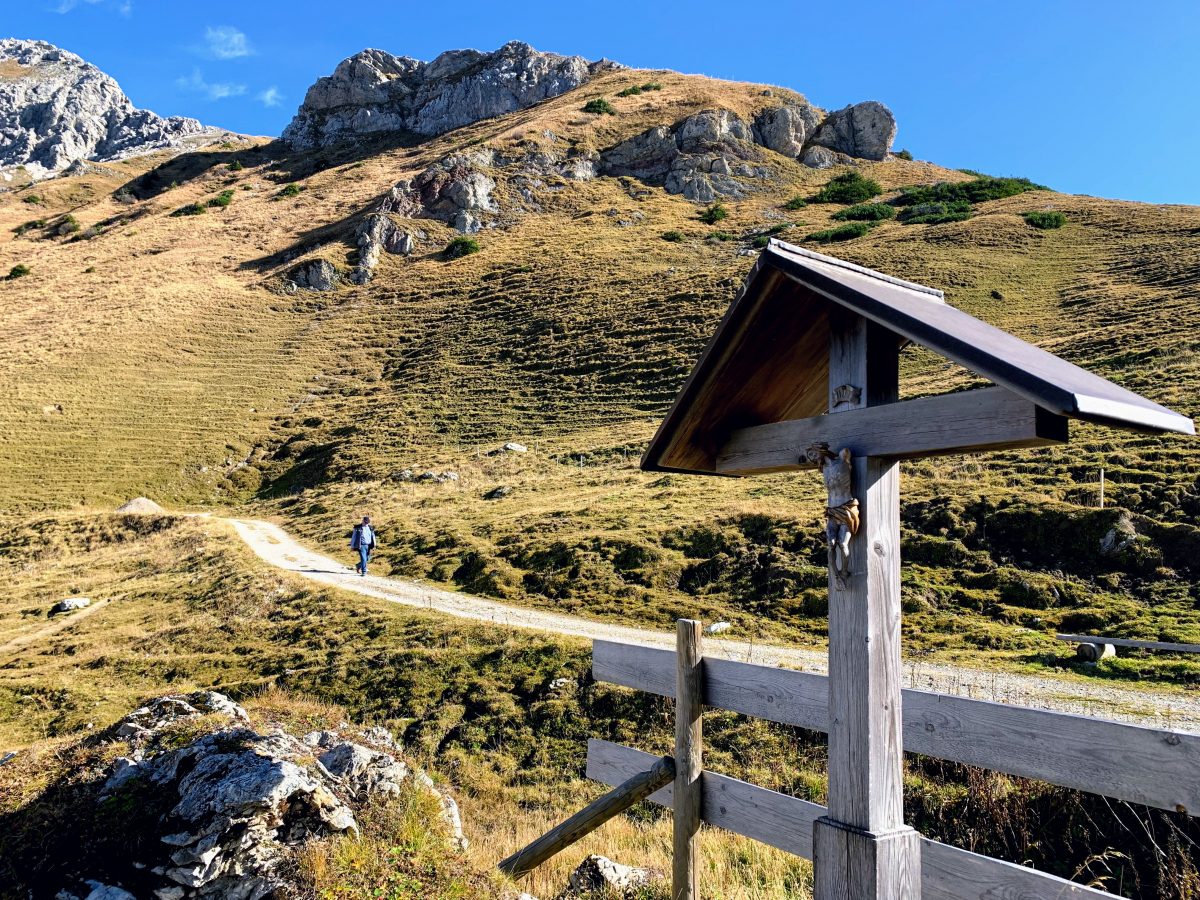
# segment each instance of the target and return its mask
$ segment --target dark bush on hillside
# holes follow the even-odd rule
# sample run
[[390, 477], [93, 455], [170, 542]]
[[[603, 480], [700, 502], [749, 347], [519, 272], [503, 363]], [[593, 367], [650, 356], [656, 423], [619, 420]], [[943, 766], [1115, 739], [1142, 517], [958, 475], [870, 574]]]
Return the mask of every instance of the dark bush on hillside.
[[685, 240], [683, 233], [677, 230], [670, 230], [663, 233], [661, 237], [664, 241], [680, 243]]
[[700, 215], [700, 220], [707, 224], [712, 225], [728, 217], [728, 210], [719, 200], [705, 209]]
[[81, 228], [81, 225], [73, 215], [67, 214], [59, 223], [56, 228], [56, 233], [61, 236], [78, 232]]
[[794, 196], [783, 204], [782, 203], [782, 208], [786, 210], [797, 210], [805, 208], [807, 205], [807, 200], [799, 196]]
[[233, 200], [234, 194], [234, 190], [224, 190], [215, 197], [209, 200], [207, 205], [210, 207], [223, 208], [229, 206]]
[[616, 109], [605, 98], [594, 98], [586, 103], [582, 109], [585, 113], [616, 115]]
[[453, 239], [447, 246], [443, 252], [445, 259], [456, 259], [479, 252], [481, 248], [476, 240], [470, 237], [465, 236], [461, 236]]
[[1031, 211], [1024, 214], [1025, 221], [1030, 225], [1036, 228], [1046, 230], [1061, 228], [1066, 224], [1067, 219], [1063, 213], [1055, 211]]
[[643, 91], [655, 91], [662, 90], [662, 84], [657, 82], [647, 82], [641, 86]]
[[862, 236], [869, 232], [874, 226], [874, 222], [866, 221], [855, 221], [830, 229], [819, 231], [809, 235], [805, 240], [820, 243], [830, 243], [851, 240]]
[[834, 214], [832, 218], [839, 221], [880, 221], [895, 218], [895, 208], [885, 203], [868, 203], [851, 206]]
[[23, 202], [30, 204], [35, 204], [41, 202], [41, 198], [35, 194], [30, 194], [23, 197]]
[[861, 203], [881, 193], [882, 189], [878, 182], [867, 178], [856, 172], [850, 172], [835, 177], [811, 198], [811, 202], [826, 203], [839, 203], [850, 204]]
[[10, 270], [7, 280], [13, 280], [30, 274], [30, 268], [24, 264], [18, 264], [13, 266]]
[[947, 222], [960, 221], [970, 218], [972, 211], [971, 205], [967, 201], [959, 200], [950, 202], [930, 202], [908, 207], [899, 212], [897, 219], [905, 224], [935, 224]]
[[1036, 184], [1025, 178], [998, 178], [987, 176], [980, 176], [971, 181], [954, 183], [944, 182], [932, 185], [916, 186], [902, 189], [897, 202], [901, 207], [927, 203], [964, 201], [968, 203], [979, 203], [1007, 197], [1034, 190], [1048, 190], [1045, 186]]
[[195, 203], [189, 204], [176, 210], [170, 214], [173, 217], [177, 217], [201, 215], [206, 211], [206, 207], [200, 203]]
[[635, 85], [626, 88], [620, 91], [615, 95], [618, 97], [625, 97], [637, 95], [642, 93], [642, 87]]
[[18, 236], [22, 236], [25, 232], [46, 227], [46, 221], [41, 219], [27, 221], [17, 226], [12, 229], [13, 233]]
[[906, 149], [901, 149], [894, 154], [896, 158], [905, 160], [910, 161], [914, 158], [911, 152]]
[[234, 160], [228, 164], [227, 169], [232, 172], [240, 171], [244, 169], [244, 165], [238, 160]]
[[304, 186], [296, 183], [290, 183], [283, 188], [277, 195], [279, 197], [293, 197], [299, 195], [304, 190]]

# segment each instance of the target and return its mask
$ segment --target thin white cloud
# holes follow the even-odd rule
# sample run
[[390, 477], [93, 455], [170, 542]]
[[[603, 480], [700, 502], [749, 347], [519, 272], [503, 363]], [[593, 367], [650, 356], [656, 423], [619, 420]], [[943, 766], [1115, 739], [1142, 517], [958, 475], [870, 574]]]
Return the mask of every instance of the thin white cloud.
[[81, 2], [90, 6], [96, 6], [100, 5], [113, 10], [124, 16], [131, 16], [133, 5], [132, 0], [59, 0], [57, 4], [52, 7], [53, 11], [60, 14], [67, 14], [77, 8]]
[[279, 107], [284, 97], [276, 86], [271, 86], [257, 95], [257, 99], [266, 107]]
[[214, 101], [244, 95], [247, 89], [244, 84], [224, 82], [213, 83], [205, 80], [202, 73], [199, 69], [194, 69], [190, 76], [181, 76], [176, 81], [177, 87], [183, 90], [204, 95], [208, 99]]
[[254, 51], [244, 33], [231, 26], [208, 26], [205, 31], [204, 54], [214, 59], [223, 60], [235, 59], [253, 55]]

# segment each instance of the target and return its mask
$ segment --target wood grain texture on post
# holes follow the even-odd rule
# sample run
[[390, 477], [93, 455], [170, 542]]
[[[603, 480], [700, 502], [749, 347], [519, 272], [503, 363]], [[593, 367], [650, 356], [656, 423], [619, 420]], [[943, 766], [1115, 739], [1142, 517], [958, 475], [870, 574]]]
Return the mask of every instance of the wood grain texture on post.
[[697, 836], [702, 816], [702, 789], [701, 780], [703, 768], [702, 747], [702, 628], [700, 622], [693, 620], [678, 620], [677, 625], [676, 715], [672, 895], [673, 900], [699, 900], [697, 845]]

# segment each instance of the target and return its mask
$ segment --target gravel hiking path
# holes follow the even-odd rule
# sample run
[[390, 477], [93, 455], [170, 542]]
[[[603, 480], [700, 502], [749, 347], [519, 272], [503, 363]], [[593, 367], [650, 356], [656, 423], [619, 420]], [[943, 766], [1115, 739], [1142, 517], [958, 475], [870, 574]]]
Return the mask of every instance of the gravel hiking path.
[[[356, 574], [350, 566], [301, 545], [278, 525], [260, 520], [226, 519], [251, 549], [267, 563], [317, 582], [396, 603], [506, 627], [532, 629], [566, 636], [674, 648], [674, 633], [622, 625], [526, 607], [518, 607], [409, 580]], [[1058, 678], [986, 670], [908, 660], [905, 664], [905, 687], [986, 700], [1200, 732], [1200, 699], [1179, 692], [1161, 693], [1077, 678]], [[820, 651], [752, 644], [709, 637], [705, 642], [705, 655], [824, 673], [827, 657]]]

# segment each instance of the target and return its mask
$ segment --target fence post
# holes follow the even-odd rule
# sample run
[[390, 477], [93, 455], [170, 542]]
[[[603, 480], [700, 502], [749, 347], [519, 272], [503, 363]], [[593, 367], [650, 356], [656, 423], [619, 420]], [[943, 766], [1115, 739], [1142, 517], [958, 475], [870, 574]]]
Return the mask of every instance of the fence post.
[[699, 900], [697, 838], [702, 812], [701, 780], [703, 767], [702, 750], [702, 627], [699, 621], [682, 619], [677, 621], [675, 757], [673, 855], [672, 900]]

